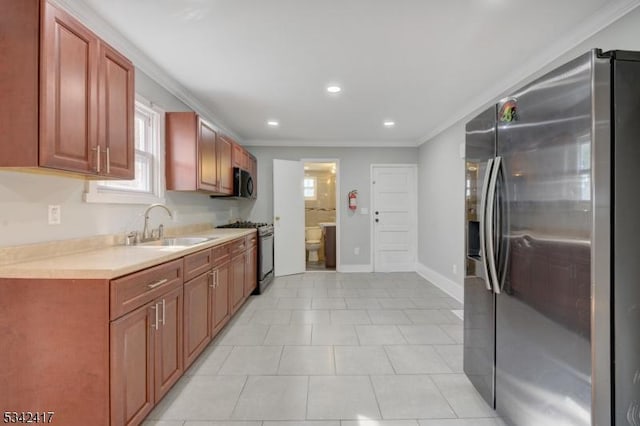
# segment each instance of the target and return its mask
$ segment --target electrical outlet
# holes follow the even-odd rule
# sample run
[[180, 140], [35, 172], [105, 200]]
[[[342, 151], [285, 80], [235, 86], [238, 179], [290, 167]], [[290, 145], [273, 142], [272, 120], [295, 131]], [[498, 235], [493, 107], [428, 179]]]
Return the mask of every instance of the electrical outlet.
[[359, 255], [360, 253], [360, 247], [355, 247], [354, 250], [354, 255]]
[[48, 224], [53, 225], [61, 224], [61, 209], [60, 205], [49, 205], [48, 208]]
[[452, 267], [452, 271], [455, 276], [457, 273], [457, 264], [453, 264]]

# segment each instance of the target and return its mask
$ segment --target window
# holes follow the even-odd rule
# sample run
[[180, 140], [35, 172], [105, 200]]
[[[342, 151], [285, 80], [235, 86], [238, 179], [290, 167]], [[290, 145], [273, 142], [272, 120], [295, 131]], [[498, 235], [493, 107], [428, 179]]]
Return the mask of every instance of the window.
[[317, 181], [316, 177], [305, 176], [304, 181], [304, 196], [305, 200], [317, 200]]
[[135, 106], [135, 180], [113, 180], [88, 182], [84, 198], [86, 202], [113, 203], [148, 204], [156, 202], [164, 202], [164, 167], [163, 156], [164, 136], [163, 132], [164, 126], [164, 111], [152, 105], [147, 101], [137, 96]]

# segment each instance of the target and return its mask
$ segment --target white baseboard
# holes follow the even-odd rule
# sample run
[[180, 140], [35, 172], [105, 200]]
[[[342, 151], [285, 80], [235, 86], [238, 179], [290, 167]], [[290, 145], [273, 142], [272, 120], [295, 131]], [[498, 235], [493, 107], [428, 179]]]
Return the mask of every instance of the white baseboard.
[[373, 268], [371, 264], [351, 265], [347, 265], [341, 264], [339, 267], [338, 272], [345, 273], [369, 273], [373, 272]]
[[427, 267], [419, 262], [416, 262], [416, 272], [421, 276], [432, 283], [451, 296], [463, 304], [464, 294], [464, 289], [461, 285], [439, 273]]

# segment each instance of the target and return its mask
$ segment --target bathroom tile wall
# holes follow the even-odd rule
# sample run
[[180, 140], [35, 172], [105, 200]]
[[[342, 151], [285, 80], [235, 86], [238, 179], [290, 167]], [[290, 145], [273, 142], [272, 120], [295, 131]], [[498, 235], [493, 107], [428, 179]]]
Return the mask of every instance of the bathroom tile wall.
[[306, 171], [304, 176], [312, 176], [317, 178], [317, 200], [305, 200], [305, 224], [307, 227], [312, 226], [318, 226], [318, 223], [325, 222], [335, 222], [336, 218], [335, 204], [335, 192], [336, 184], [335, 175], [329, 172], [323, 171]]

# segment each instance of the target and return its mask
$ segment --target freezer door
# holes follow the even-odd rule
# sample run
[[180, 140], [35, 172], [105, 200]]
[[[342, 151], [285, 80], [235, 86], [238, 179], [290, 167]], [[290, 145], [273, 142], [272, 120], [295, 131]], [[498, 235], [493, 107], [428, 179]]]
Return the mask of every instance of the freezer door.
[[506, 220], [507, 228], [501, 239], [508, 247], [508, 259], [504, 261], [505, 275], [501, 293], [496, 298], [496, 410], [510, 424], [522, 426], [557, 425], [591, 425], [590, 262], [592, 231], [591, 163], [592, 121], [592, 52], [544, 76], [498, 104], [497, 155], [502, 158], [501, 202], [498, 210]]
[[640, 53], [616, 52], [618, 60], [614, 61], [613, 79], [614, 89], [614, 162], [616, 166], [613, 177], [614, 181], [613, 247], [614, 282], [613, 291], [614, 317], [615, 425], [640, 425], [640, 333], [638, 329], [640, 322], [640, 311], [639, 307], [640, 295], [640, 267], [638, 246], [640, 241], [640, 201], [638, 189], [638, 167], [640, 157]]
[[465, 195], [466, 268], [464, 288], [464, 372], [490, 406], [494, 407], [494, 380], [495, 326], [494, 295], [486, 278], [485, 255], [481, 242], [483, 214], [483, 193], [486, 193], [491, 162], [495, 154], [495, 108], [491, 108], [469, 122], [466, 127], [466, 140], [465, 153], [466, 163], [465, 178], [466, 182]]

